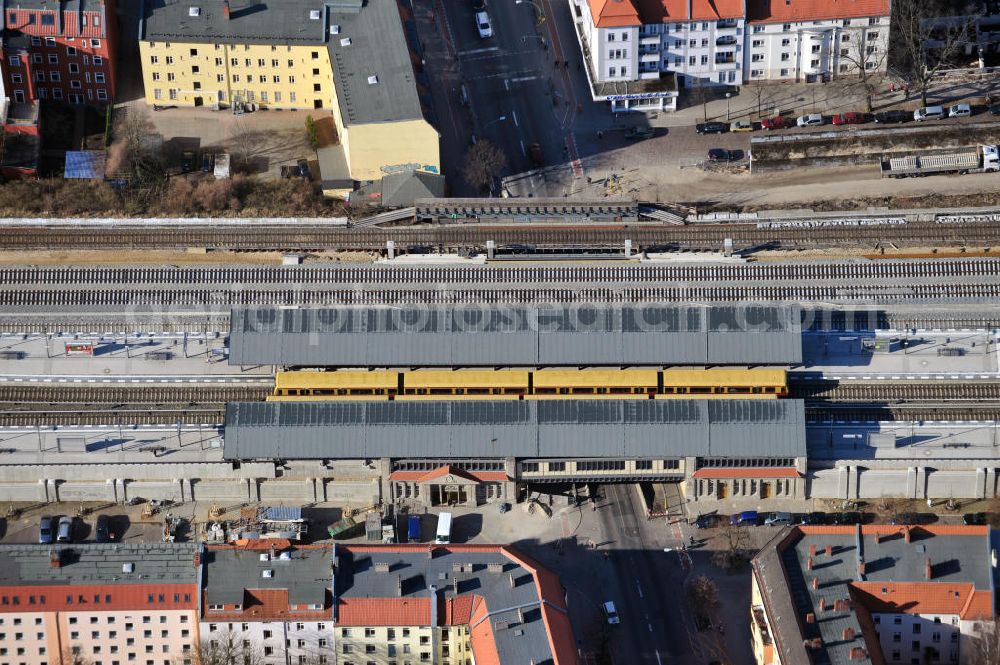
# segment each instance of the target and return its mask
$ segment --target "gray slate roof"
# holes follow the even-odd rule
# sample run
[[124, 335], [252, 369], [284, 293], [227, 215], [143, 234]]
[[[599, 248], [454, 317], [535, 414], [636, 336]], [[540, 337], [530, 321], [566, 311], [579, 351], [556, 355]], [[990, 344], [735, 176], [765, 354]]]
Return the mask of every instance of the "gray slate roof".
[[[31, 544], [17, 545], [0, 545], [0, 586], [40, 585], [151, 584], [194, 584], [197, 579], [197, 569], [193, 564], [196, 545], [191, 543], [159, 544], [77, 544], [60, 546]], [[57, 568], [50, 565], [50, 552], [60, 553], [61, 566]], [[133, 573], [123, 572], [123, 564], [133, 564]]]
[[[324, 604], [327, 590], [331, 587], [332, 577], [331, 551], [327, 549], [291, 549], [291, 559], [285, 560], [278, 558], [261, 561], [260, 556], [269, 552], [258, 550], [223, 549], [208, 548], [205, 553], [203, 587], [207, 604], [231, 604], [242, 603], [245, 589], [288, 589], [290, 604]], [[262, 577], [265, 570], [274, 571], [271, 578]]]
[[[230, 18], [225, 18], [222, 0], [142, 0], [142, 28], [139, 39], [150, 41], [170, 41], [200, 43], [290, 44], [295, 45], [310, 44], [323, 45], [326, 41], [326, 13], [323, 0], [269, 0], [265, 2], [250, 0], [230, 0]], [[190, 17], [190, 8], [199, 8], [199, 16]], [[312, 10], [320, 12], [320, 19], [310, 19]]]
[[615, 306], [554, 306], [547, 308], [484, 305], [475, 307], [279, 309], [232, 309], [230, 336], [230, 364], [245, 365], [377, 367], [398, 366], [544, 366], [758, 364], [798, 364], [802, 359], [800, 310], [795, 307]]
[[548, 457], [645, 458], [649, 457], [722, 456], [805, 457], [804, 402], [797, 400], [555, 400], [547, 401], [494, 401], [231, 403], [227, 407], [223, 457], [234, 460], [262, 458], [315, 459], [401, 457]]
[[[335, 579], [338, 598], [398, 598], [398, 580], [401, 575], [403, 584], [403, 598], [430, 598], [429, 585], [436, 586], [438, 599], [456, 597], [454, 583], [458, 579], [458, 595], [473, 593], [485, 599], [490, 621], [510, 621], [511, 628], [494, 630], [494, 637], [501, 663], [551, 663], [553, 656], [540, 609], [542, 599], [529, 571], [500, 552], [453, 552], [445, 548], [436, 548], [433, 558], [428, 558], [426, 547], [409, 552], [390, 549], [354, 553], [349, 547], [338, 547], [339, 573]], [[376, 572], [375, 563], [389, 563], [390, 572]], [[470, 572], [456, 572], [452, 566], [473, 564]], [[502, 572], [491, 572], [486, 567], [492, 563], [502, 564]], [[518, 620], [518, 607], [523, 609], [523, 621]], [[514, 579], [514, 587], [509, 583], [511, 575]]]

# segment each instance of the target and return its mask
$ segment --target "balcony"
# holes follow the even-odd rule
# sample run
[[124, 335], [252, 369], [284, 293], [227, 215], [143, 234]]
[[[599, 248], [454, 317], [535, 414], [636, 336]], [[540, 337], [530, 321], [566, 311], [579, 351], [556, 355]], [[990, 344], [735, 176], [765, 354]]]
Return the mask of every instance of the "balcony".
[[719, 30], [730, 29], [734, 29], [738, 27], [738, 19], [721, 19], [716, 22], [716, 29]]
[[657, 71], [652, 71], [648, 72], [642, 72], [638, 75], [640, 80], [655, 80], [661, 77], [660, 73]]
[[660, 56], [658, 52], [654, 52], [652, 53], [643, 53], [640, 55], [639, 62], [642, 63], [656, 63], [660, 61]]
[[645, 46], [658, 46], [660, 43], [660, 35], [651, 35], [649, 36], [644, 36], [640, 37], [640, 45]]

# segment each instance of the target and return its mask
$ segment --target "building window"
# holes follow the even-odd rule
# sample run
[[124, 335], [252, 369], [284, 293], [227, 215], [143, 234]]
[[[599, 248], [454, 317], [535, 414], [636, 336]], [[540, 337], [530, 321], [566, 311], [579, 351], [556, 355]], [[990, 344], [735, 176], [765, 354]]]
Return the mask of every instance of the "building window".
[[158, 64], [159, 59], [157, 55], [152, 55], [151, 54], [150, 59], [151, 64]]
[[67, 46], [67, 55], [72, 57], [77, 55], [77, 51], [76, 47], [71, 46]]
[[18, 73], [12, 73], [11, 76], [11, 82], [19, 84], [23, 82], [22, 78], [22, 74]]
[[55, 47], [56, 45], [56, 41], [54, 37], [45, 37], [45, 46], [48, 47]]
[[[167, 72], [167, 81], [174, 81], [175, 79], [175, 74], [171, 72]], [[150, 598], [148, 602], [152, 603], [153, 602], [152, 597], [151, 595]]]
[[635, 469], [638, 470], [646, 470], [644, 471], [652, 470], [653, 465], [651, 460], [637, 460], [635, 463]]
[[224, 74], [217, 74], [217, 82], [219, 83], [223, 83], [225, 79]]
[[764, 54], [758, 53], [753, 53], [752, 56], [751, 61], [754, 62], [760, 62], [764, 60]]
[[8, 59], [10, 66], [17, 67], [21, 66], [21, 62], [19, 57], [15, 55], [11, 55]]
[[[173, 101], [177, 100], [177, 89], [169, 89], [168, 93], [169, 99]], [[215, 609], [221, 609], [221, 606], [215, 607], [210, 606], [209, 608], [210, 610]]]
[[167, 65], [172, 65], [174, 61], [173, 56], [167, 55], [165, 61]]
[[196, 74], [200, 73], [200, 67], [196, 65], [193, 65], [192, 68], [192, 74]]
[[312, 51], [311, 54], [311, 58], [314, 59], [318, 59], [319, 57], [319, 52], [317, 51]]
[[91, 38], [90, 43], [91, 48], [99, 48], [101, 47], [101, 43], [99, 39], [92, 39]]
[[783, 29], [782, 27], [783, 32], [789, 32], [791, 29], [791, 24], [783, 24]]
[[56, 71], [52, 71], [51, 73], [50, 71], [50, 78], [51, 82], [61, 82], [61, 76], [60, 72]]
[[79, 69], [79, 65], [76, 63], [69, 63], [69, 72], [72, 74], [78, 74], [80, 70]]
[[289, 93], [289, 101], [295, 103], [293, 102], [296, 102], [297, 95], [295, 91]]
[[160, 80], [160, 76], [159, 72], [153, 72], [151, 76], [152, 80], [154, 81], [158, 81]]

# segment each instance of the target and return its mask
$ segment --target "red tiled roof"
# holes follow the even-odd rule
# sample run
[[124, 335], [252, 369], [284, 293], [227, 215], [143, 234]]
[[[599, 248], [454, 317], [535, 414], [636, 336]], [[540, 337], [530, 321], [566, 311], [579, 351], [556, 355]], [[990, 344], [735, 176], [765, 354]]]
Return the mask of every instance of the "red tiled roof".
[[781, 468], [746, 468], [739, 467], [735, 468], [703, 468], [694, 472], [693, 478], [725, 479], [744, 478], [797, 478], [802, 475], [793, 467]]
[[467, 594], [452, 598], [446, 599], [444, 618], [445, 625], [462, 625], [470, 623], [474, 608], [477, 602], [482, 602], [482, 598], [474, 594]]
[[379, 625], [392, 626], [409, 625], [428, 626], [431, 621], [431, 606], [429, 598], [339, 598], [337, 605], [337, 625], [356, 626], [374, 626]]
[[[202, 615], [215, 620], [288, 620], [294, 617], [306, 620], [322, 620], [329, 617], [329, 609], [304, 611], [300, 610], [291, 611], [287, 589], [245, 589], [241, 610], [208, 611], [207, 594], [203, 594]], [[327, 592], [324, 607], [330, 607], [330, 594]]]
[[478, 604], [472, 616], [470, 635], [470, 644], [476, 665], [501, 665], [493, 631], [492, 621], [488, 617], [488, 611], [485, 601]]
[[[134, 584], [123, 580], [112, 584], [78, 585], [0, 586], [0, 596], [6, 600], [0, 607], [0, 613], [75, 611], [111, 611], [165, 609], [176, 610], [189, 609], [197, 611], [197, 584]], [[152, 594], [154, 602], [149, 602]]]
[[856, 591], [857, 599], [873, 612], [886, 613], [931, 614], [957, 614], [964, 620], [974, 620], [992, 618], [992, 610], [991, 591], [976, 591], [972, 583], [961, 583], [936, 582], [932, 580], [924, 582], [854, 582], [850, 584]]
[[446, 465], [428, 472], [414, 471], [393, 471], [389, 477], [389, 481], [406, 481], [425, 482], [448, 475], [453, 475], [479, 482], [500, 482], [510, 480], [505, 472], [472, 472]]
[[595, 27], [602, 28], [629, 27], [639, 27], [642, 23], [637, 10], [630, 0], [588, 0], [588, 2]]
[[726, 18], [743, 18], [743, 0], [691, 0], [691, 16], [688, 15], [688, 0], [636, 0], [640, 17], [643, 24], [663, 23], [696, 20], [710, 21]]
[[890, 0], [788, 0], [748, 0], [747, 5], [748, 21], [758, 23], [791, 23], [807, 21], [876, 16], [888, 16], [890, 12]]

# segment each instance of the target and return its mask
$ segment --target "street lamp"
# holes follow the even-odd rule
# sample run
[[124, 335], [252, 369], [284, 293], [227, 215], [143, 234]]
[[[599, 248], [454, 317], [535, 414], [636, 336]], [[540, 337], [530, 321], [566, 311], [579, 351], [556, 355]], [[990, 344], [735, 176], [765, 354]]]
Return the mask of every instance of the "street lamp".
[[730, 92], [726, 92], [725, 96], [727, 100], [727, 122], [731, 121], [730, 120], [730, 99], [732, 95], [732, 93]]
[[537, 23], [540, 26], [546, 19], [544, 11], [541, 6], [532, 0], [515, 0], [515, 5], [525, 4], [529, 4], [533, 6], [536, 10], [538, 14]]

